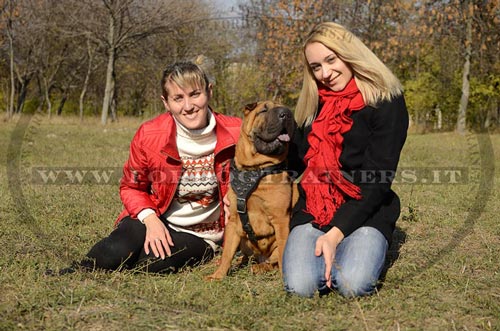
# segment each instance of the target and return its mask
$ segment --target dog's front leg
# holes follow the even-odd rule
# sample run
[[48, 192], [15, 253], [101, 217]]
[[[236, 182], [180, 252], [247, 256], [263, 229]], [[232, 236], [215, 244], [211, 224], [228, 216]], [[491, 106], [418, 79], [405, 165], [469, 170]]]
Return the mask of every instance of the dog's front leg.
[[231, 218], [225, 227], [224, 238], [223, 251], [222, 256], [219, 267], [217, 269], [213, 274], [207, 277], [208, 280], [220, 280], [226, 276], [230, 268], [232, 260], [235, 255], [240, 243], [241, 239], [237, 232], [237, 227], [236, 222], [240, 222], [239, 221], [236, 215], [231, 214]]
[[278, 220], [275, 224], [275, 232], [276, 240], [278, 255], [278, 263], [280, 272], [282, 272], [282, 263], [283, 255], [286, 243], [289, 233], [289, 218], [290, 217], [286, 216]]

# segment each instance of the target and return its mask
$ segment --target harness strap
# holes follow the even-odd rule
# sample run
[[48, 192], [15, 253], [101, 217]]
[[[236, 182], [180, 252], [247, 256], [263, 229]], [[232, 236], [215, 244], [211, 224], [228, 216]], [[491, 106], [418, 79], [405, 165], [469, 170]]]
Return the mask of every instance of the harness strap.
[[244, 231], [247, 233], [249, 239], [254, 242], [264, 237], [260, 236], [256, 236], [250, 224], [247, 209], [247, 201], [251, 194], [257, 187], [261, 179], [267, 175], [279, 173], [285, 170], [285, 161], [265, 168], [253, 170], [238, 170], [233, 159], [230, 166], [231, 181], [231, 186], [237, 197], [237, 211], [240, 217]]

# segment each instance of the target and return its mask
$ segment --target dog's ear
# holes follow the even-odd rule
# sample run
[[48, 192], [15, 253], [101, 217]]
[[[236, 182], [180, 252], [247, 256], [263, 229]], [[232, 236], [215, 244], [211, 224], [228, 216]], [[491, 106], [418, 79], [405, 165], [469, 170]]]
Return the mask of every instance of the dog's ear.
[[255, 103], [247, 104], [245, 107], [245, 111], [251, 111], [255, 109], [257, 107], [258, 103], [259, 102], [253, 102]]

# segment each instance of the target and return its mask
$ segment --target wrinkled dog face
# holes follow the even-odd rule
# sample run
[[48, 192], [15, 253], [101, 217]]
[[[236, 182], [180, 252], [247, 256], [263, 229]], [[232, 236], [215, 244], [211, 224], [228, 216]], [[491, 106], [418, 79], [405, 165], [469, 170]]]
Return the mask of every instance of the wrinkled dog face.
[[246, 111], [256, 112], [255, 117], [251, 131], [250, 136], [258, 153], [266, 155], [281, 155], [287, 151], [288, 144], [292, 138], [295, 127], [295, 123], [291, 110], [282, 105], [271, 102], [263, 102], [255, 104], [247, 105]]

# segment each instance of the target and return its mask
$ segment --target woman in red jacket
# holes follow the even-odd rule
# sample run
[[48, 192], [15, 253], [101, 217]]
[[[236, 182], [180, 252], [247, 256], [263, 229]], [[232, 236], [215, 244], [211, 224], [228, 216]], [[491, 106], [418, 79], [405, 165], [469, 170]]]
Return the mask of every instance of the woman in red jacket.
[[189, 62], [179, 62], [170, 66], [164, 71], [161, 83], [163, 103], [167, 112], [141, 125], [131, 142], [129, 158], [125, 163], [120, 188], [120, 196], [125, 208], [116, 221], [116, 228], [111, 234], [94, 245], [81, 263], [85, 266], [113, 270], [123, 267], [153, 272], [175, 272], [183, 267], [197, 265], [213, 258], [215, 249], [222, 239], [224, 224], [224, 214], [221, 204], [229, 184], [229, 166], [239, 134], [241, 122], [239, 118], [214, 113], [209, 106], [213, 89], [201, 67]]

